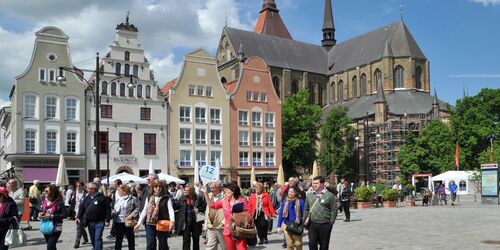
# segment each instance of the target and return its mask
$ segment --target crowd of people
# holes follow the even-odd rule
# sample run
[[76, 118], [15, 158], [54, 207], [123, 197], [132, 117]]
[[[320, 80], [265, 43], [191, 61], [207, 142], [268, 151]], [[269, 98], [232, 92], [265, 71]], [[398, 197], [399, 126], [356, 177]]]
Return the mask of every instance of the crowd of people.
[[[315, 177], [311, 183], [305, 184], [296, 177], [291, 177], [285, 185], [281, 187], [277, 184], [254, 182], [249, 190], [242, 190], [235, 182], [223, 183], [216, 181], [203, 185], [168, 183], [158, 179], [157, 174], [148, 174], [147, 185], [142, 186], [117, 180], [108, 186], [102, 184], [98, 177], [86, 184], [79, 181], [63, 189], [53, 184], [43, 187], [35, 180], [26, 195], [15, 179], [10, 180], [6, 187], [0, 187], [0, 250], [8, 249], [3, 240], [7, 231], [12, 225], [16, 225], [24, 213], [24, 201], [27, 196], [30, 204], [29, 221], [41, 221], [40, 231], [45, 239], [48, 250], [57, 249], [57, 243], [63, 232], [63, 223], [74, 223], [76, 230], [74, 248], [90, 243], [93, 249], [99, 250], [103, 249], [103, 240], [104, 228], [111, 227], [109, 239], [114, 239], [116, 249], [121, 249], [126, 238], [128, 249], [135, 249], [136, 241], [135, 235], [139, 229], [144, 229], [146, 236], [146, 249], [169, 249], [168, 241], [170, 237], [177, 236], [182, 237], [182, 249], [200, 249], [200, 245], [204, 245], [206, 249], [247, 249], [248, 246], [265, 245], [269, 244], [268, 235], [276, 225], [278, 234], [282, 236], [284, 249], [303, 249], [302, 241], [304, 228], [308, 230], [309, 249], [328, 249], [332, 227], [335, 222], [339, 208], [343, 207], [348, 222], [350, 190], [347, 183], [343, 183], [339, 192], [320, 176]], [[337, 200], [341, 201], [342, 206], [337, 206]]]

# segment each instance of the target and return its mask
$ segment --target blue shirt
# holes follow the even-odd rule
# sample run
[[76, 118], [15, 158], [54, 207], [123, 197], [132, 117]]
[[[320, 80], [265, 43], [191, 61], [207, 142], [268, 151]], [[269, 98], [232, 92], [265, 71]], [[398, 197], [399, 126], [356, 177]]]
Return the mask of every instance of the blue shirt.
[[[278, 218], [278, 227], [281, 227], [282, 223], [286, 224], [290, 221], [295, 221], [296, 219], [295, 206], [295, 202], [289, 202], [288, 205], [288, 216], [287, 218], [283, 218], [283, 213], [286, 200], [284, 200], [281, 202], [281, 206]], [[304, 208], [305, 204], [304, 200], [300, 199], [300, 206], [301, 210], [300, 215], [301, 213], [301, 217], [303, 220]]]
[[457, 190], [458, 186], [454, 183], [453, 184], [449, 186], [449, 189], [452, 194], [455, 194]]

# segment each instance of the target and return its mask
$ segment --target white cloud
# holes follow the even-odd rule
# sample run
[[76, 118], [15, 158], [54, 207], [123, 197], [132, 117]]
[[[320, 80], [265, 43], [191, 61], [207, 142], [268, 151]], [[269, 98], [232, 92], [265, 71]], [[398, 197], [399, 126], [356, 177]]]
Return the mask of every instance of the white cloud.
[[471, 0], [471, 2], [483, 4], [485, 6], [491, 5], [494, 6], [498, 4], [500, 4], [500, 0]]
[[0, 109], [4, 107], [12, 105], [11, 104], [11, 102], [9, 101], [3, 100], [5, 99], [0, 98]]
[[85, 1], [75, 0], [26, 0], [20, 1], [0, 0], [0, 18], [8, 13], [8, 17], [13, 17], [24, 22], [22, 27], [0, 27], [0, 53], [4, 59], [0, 61], [0, 98], [7, 98], [16, 76], [22, 74], [29, 63], [33, 49], [35, 37], [34, 33], [45, 26], [57, 26], [70, 37], [69, 41], [72, 60], [74, 65], [81, 68], [92, 69], [94, 64], [95, 52], [100, 52], [101, 56], [105, 55], [109, 50], [109, 46], [115, 38], [115, 26], [125, 20], [126, 11], [130, 9], [130, 20], [139, 30], [139, 37], [152, 67], [155, 71], [155, 77], [161, 87], [166, 82], [178, 76], [183, 57], [178, 51], [186, 51], [203, 48], [209, 51], [214, 51], [218, 43], [227, 12], [228, 24], [232, 27], [249, 29], [252, 21], [243, 13], [243, 22], [240, 18], [239, 4], [234, 0], [191, 0], [187, 1], [169, 0], [112, 0], [108, 1], [92, 0]]

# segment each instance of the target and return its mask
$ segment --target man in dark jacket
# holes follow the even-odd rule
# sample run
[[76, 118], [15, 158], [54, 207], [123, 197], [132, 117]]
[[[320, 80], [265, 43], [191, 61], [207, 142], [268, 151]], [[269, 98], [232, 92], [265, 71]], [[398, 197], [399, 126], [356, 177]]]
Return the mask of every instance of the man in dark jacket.
[[104, 227], [109, 227], [109, 223], [111, 215], [110, 199], [99, 192], [99, 186], [95, 183], [87, 183], [87, 190], [88, 194], [81, 203], [78, 213], [77, 218], [75, 221], [77, 223], [84, 223], [88, 228], [92, 244], [94, 250], [103, 250], [103, 243], [102, 238]]

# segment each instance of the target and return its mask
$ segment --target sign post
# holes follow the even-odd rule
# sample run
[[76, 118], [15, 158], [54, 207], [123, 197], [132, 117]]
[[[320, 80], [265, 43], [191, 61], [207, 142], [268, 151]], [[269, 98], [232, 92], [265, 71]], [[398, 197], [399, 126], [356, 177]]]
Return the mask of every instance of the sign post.
[[498, 164], [481, 164], [481, 189], [482, 203], [489, 204], [493, 203], [494, 199], [496, 198], [498, 204], [500, 205], [499, 188], [499, 179]]

